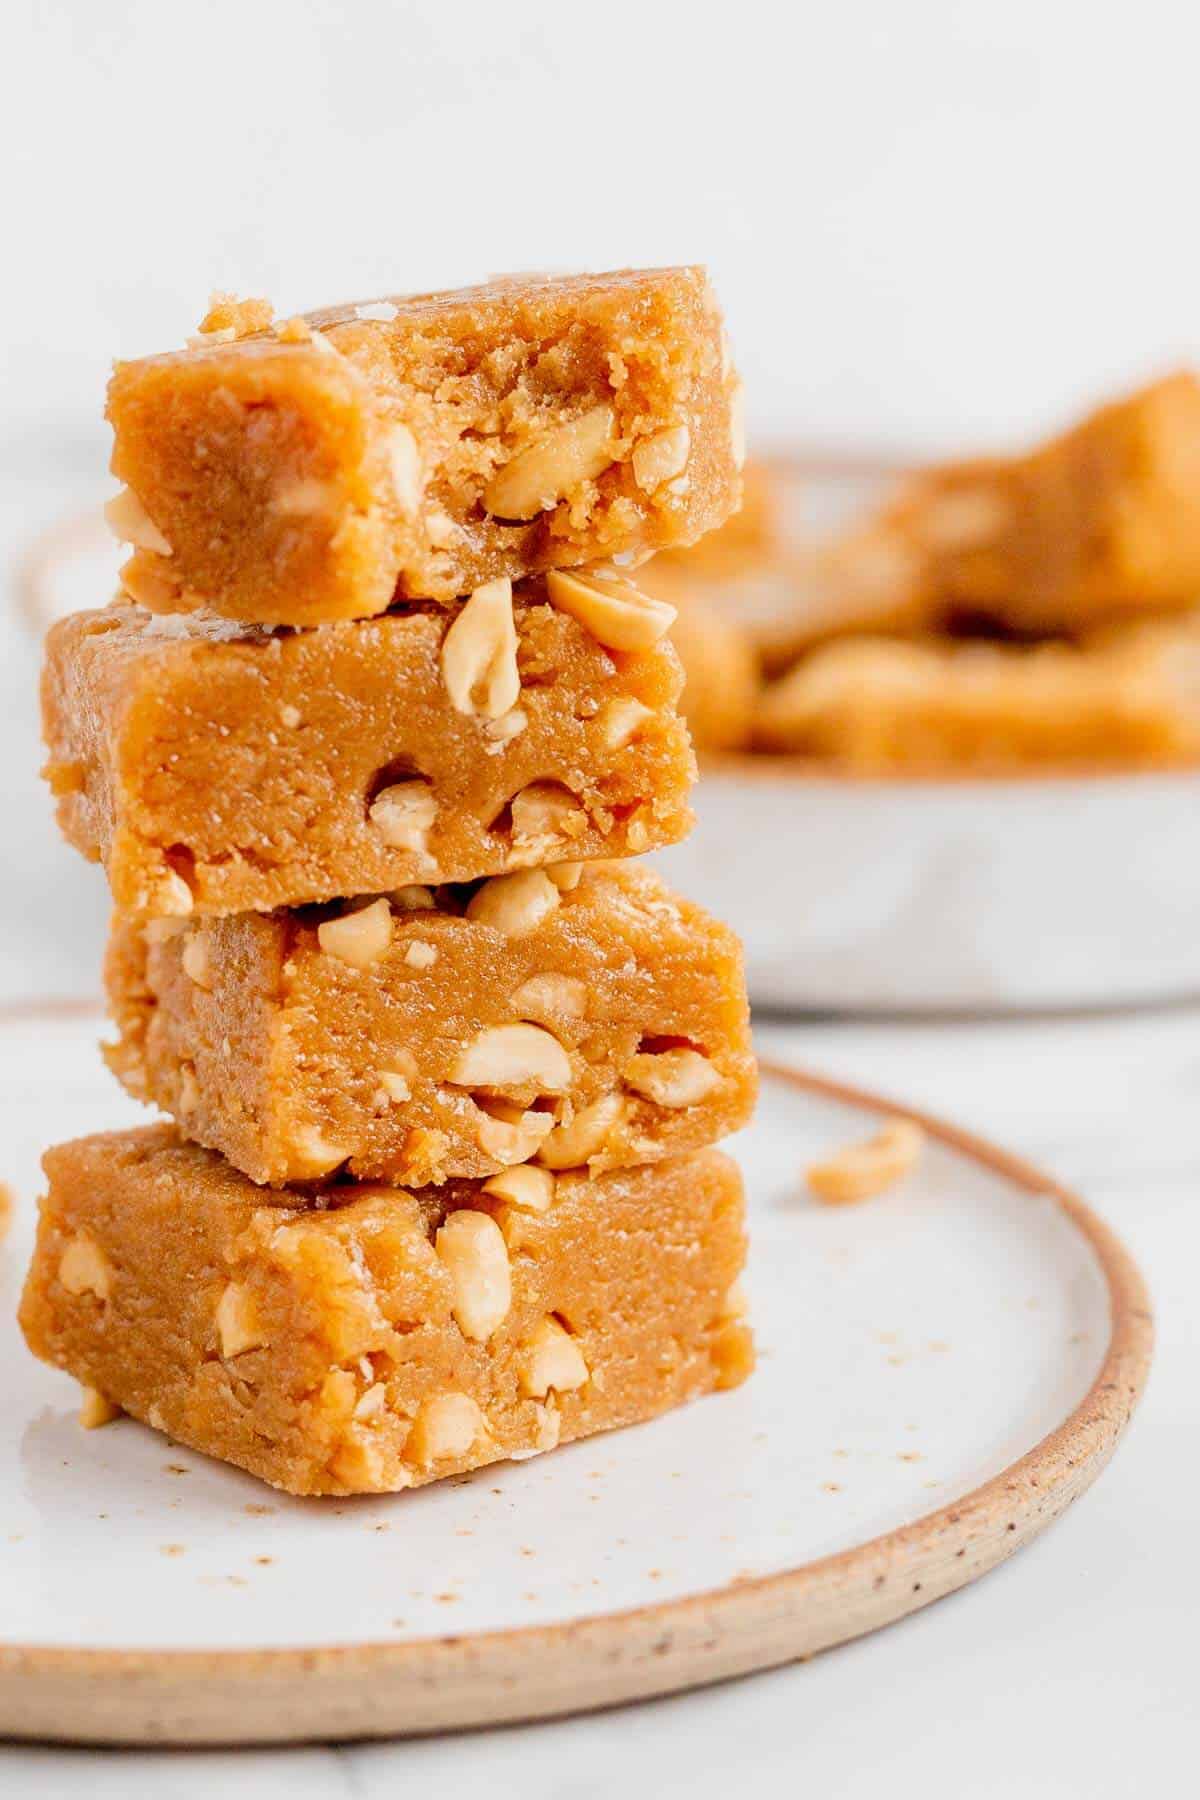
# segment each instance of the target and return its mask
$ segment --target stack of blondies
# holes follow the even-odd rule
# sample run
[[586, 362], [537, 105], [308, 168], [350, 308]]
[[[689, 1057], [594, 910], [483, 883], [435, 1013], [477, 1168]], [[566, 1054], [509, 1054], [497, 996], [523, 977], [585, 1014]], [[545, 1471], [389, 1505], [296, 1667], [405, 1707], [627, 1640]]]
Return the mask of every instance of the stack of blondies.
[[66, 838], [106, 868], [116, 906], [106, 977], [118, 1038], [105, 1054], [124, 1086], [174, 1120], [55, 1148], [21, 1317], [31, 1348], [84, 1383], [91, 1423], [120, 1409], [294, 1493], [389, 1492], [639, 1420], [747, 1375], [753, 1358], [736, 1283], [745, 1253], [740, 1176], [713, 1143], [748, 1119], [756, 1087], [739, 948], [733, 935], [630, 858], [684, 834], [693, 770], [667, 605], [644, 594], [629, 573], [655, 549], [693, 542], [739, 503], [739, 395], [717, 306], [702, 270], [679, 269], [566, 279], [530, 278], [275, 321], [265, 303], [218, 299], [188, 349], [118, 366], [110, 391], [115, 473], [126, 485], [108, 516], [132, 550], [115, 604], [61, 621], [48, 640], [44, 695], [50, 778]]

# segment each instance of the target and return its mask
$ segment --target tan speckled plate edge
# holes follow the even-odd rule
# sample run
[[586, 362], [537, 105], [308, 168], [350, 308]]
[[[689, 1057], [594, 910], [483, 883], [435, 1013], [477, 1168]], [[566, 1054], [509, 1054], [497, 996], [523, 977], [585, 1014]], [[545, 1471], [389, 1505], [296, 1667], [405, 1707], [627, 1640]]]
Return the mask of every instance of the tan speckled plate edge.
[[1038, 1534], [1082, 1494], [1107, 1464], [1144, 1388], [1152, 1356], [1153, 1326], [1147, 1293], [1138, 1269], [1116, 1236], [1079, 1198], [1020, 1159], [935, 1118], [814, 1074], [766, 1063], [764, 1071], [803, 1090], [866, 1110], [915, 1118], [940, 1143], [1059, 1207], [1097, 1256], [1110, 1298], [1111, 1335], [1100, 1369], [1080, 1405], [1025, 1456], [961, 1499], [895, 1531], [807, 1565], [656, 1605], [543, 1627], [311, 1649], [154, 1652], [62, 1649], [0, 1644], [0, 1737], [67, 1742], [177, 1745], [283, 1743], [392, 1736], [545, 1718], [658, 1696], [803, 1659], [898, 1620], [980, 1577]]

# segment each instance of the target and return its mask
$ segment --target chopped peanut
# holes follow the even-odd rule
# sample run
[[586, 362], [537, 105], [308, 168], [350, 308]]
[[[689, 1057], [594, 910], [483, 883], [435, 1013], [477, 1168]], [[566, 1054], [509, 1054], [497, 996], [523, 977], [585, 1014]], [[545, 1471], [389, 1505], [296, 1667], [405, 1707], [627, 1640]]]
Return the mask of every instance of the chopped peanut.
[[552, 1390], [560, 1392], [571, 1391], [584, 1385], [590, 1379], [587, 1363], [576, 1341], [556, 1318], [549, 1315], [540, 1321], [527, 1338], [519, 1378], [521, 1391], [528, 1396], [542, 1399]]
[[436, 1253], [450, 1274], [453, 1290], [453, 1313], [465, 1337], [483, 1342], [501, 1326], [511, 1307], [512, 1281], [507, 1248], [501, 1231], [490, 1214], [464, 1207], [449, 1214], [435, 1236]]
[[364, 908], [321, 923], [318, 928], [318, 941], [322, 950], [359, 970], [365, 969], [385, 954], [392, 941], [393, 923], [388, 899], [380, 898]]
[[834, 1156], [810, 1165], [806, 1171], [806, 1181], [814, 1195], [827, 1204], [850, 1204], [873, 1197], [886, 1190], [912, 1171], [920, 1157], [926, 1135], [920, 1125], [910, 1119], [894, 1118], [873, 1138], [864, 1143], [848, 1147]]
[[486, 1433], [486, 1424], [478, 1404], [464, 1392], [449, 1391], [430, 1398], [421, 1405], [405, 1447], [405, 1459], [420, 1467], [426, 1467], [438, 1461], [467, 1456]]
[[483, 493], [486, 511], [499, 518], [526, 521], [551, 508], [586, 481], [594, 479], [612, 463], [610, 444], [614, 422], [612, 409], [604, 405], [563, 424], [509, 460], [492, 479]]

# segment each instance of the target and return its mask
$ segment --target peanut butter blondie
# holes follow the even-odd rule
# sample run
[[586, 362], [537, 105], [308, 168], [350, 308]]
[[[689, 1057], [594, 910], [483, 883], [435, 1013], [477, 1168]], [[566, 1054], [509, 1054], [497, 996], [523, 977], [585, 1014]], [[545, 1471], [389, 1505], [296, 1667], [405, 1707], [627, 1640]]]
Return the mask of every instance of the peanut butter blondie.
[[64, 619], [48, 635], [42, 700], [50, 779], [64, 836], [88, 857], [104, 860], [117, 906], [146, 914], [224, 913], [299, 905], [422, 883], [458, 882], [551, 861], [634, 854], [679, 840], [692, 822], [686, 796], [695, 770], [685, 725], [675, 709], [683, 677], [664, 635], [674, 614], [617, 573], [552, 571], [513, 594], [505, 578], [483, 586], [456, 613], [431, 605], [299, 632], [157, 616], [125, 603]]
[[833, 548], [828, 572], [848, 629], [888, 627], [942, 629], [976, 617], [1025, 634], [1073, 633], [1105, 619], [1192, 606], [1200, 590], [1200, 379], [1184, 371], [1098, 410], [1068, 431], [1019, 457], [978, 459], [920, 472], [885, 510]]
[[489, 1179], [411, 1191], [350, 1185], [305, 1194], [259, 1189], [215, 1155], [162, 1126], [80, 1139], [48, 1152], [38, 1243], [22, 1302], [21, 1321], [30, 1348], [100, 1396], [192, 1448], [241, 1466], [276, 1486], [298, 1494], [389, 1493], [640, 1420], [746, 1377], [754, 1358], [737, 1282], [745, 1251], [741, 1183], [736, 1167], [717, 1151], [601, 1177], [519, 1167]]
[[861, 774], [942, 774], [963, 771], [1094, 768], [1115, 770], [1180, 766], [1200, 760], [1200, 613], [1106, 626], [1075, 639], [1026, 644], [934, 639], [847, 638], [816, 648], [763, 692], [754, 721], [754, 742], [759, 749], [794, 753]]
[[631, 1166], [709, 1145], [748, 1121], [756, 1082], [739, 945], [733, 933], [637, 864], [610, 863], [524, 870], [460, 889], [413, 887], [353, 909], [242, 915], [183, 924], [164, 939], [162, 925], [116, 914], [105, 973], [119, 1037], [107, 1060], [129, 1091], [169, 1111], [191, 1138], [219, 1151], [254, 1181], [280, 1184], [329, 1175], [336, 1167], [359, 1179], [421, 1184], [454, 1176], [484, 1176], [531, 1159], [550, 1168]]
[[488, 581], [688, 544], [722, 522], [738, 505], [742, 458], [740, 398], [715, 297], [702, 269], [679, 268], [569, 277], [512, 277], [473, 289], [344, 306], [276, 324], [261, 301], [217, 306], [188, 349], [117, 365], [107, 411], [115, 433], [112, 469], [127, 488], [109, 510], [113, 528], [134, 547], [122, 576], [133, 599], [159, 612], [207, 610], [246, 622], [306, 624], [374, 615], [406, 596], [447, 601]]

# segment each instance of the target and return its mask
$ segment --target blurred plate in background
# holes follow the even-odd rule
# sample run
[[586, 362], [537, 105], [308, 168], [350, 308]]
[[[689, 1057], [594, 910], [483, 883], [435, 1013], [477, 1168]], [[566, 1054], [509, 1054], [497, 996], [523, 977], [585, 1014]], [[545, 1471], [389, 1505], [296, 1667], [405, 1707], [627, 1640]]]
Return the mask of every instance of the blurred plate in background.
[[751, 998], [763, 1008], [882, 1011], [1046, 1008], [1160, 1001], [1200, 993], [1200, 838], [1200, 772], [1066, 778], [875, 780], [821, 776], [783, 758], [732, 756], [706, 759], [695, 801], [698, 823], [692, 836], [657, 859], [671, 881], [733, 925], [744, 938]]

